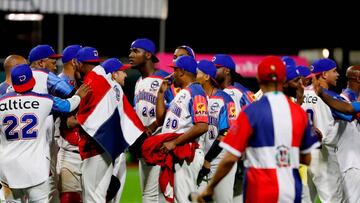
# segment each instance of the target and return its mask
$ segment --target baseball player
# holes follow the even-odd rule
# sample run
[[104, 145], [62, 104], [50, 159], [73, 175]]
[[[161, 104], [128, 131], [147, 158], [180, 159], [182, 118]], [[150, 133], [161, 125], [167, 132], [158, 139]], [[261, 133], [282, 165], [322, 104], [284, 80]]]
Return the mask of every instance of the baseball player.
[[173, 56], [173, 62], [175, 62], [178, 57], [183, 56], [190, 56], [194, 58], [195, 60], [195, 53], [192, 48], [186, 45], [180, 45], [182, 46], [178, 46], [175, 50]]
[[[135, 145], [138, 141], [142, 142], [145, 136], [144, 132], [144, 127], [141, 122], [137, 117], [126, 98], [123, 97], [123, 93], [121, 87], [110, 79], [103, 68], [99, 64], [101, 60], [96, 49], [91, 47], [84, 47], [78, 51], [76, 58], [76, 69], [83, 78], [85, 84], [89, 84], [92, 89], [91, 95], [89, 94], [81, 101], [76, 118], [68, 119], [68, 124], [70, 127], [81, 126], [79, 145], [80, 156], [83, 160], [81, 167], [83, 192], [82, 196], [83, 202], [105, 202], [107, 192], [111, 179], [113, 171], [113, 162], [128, 145]], [[103, 113], [104, 117], [98, 119]]]
[[194, 159], [189, 165], [185, 162], [181, 164], [175, 164], [175, 176], [174, 180], [175, 202], [188, 202], [187, 197], [190, 191], [195, 191], [196, 187], [196, 179], [204, 160], [204, 154], [203, 150], [204, 144], [199, 137], [208, 131], [208, 108], [206, 95], [200, 84], [195, 82], [196, 78], [196, 73], [197, 63], [193, 57], [189, 56], [180, 56], [175, 62], [175, 64], [170, 66], [174, 68], [174, 85], [182, 88], [182, 89], [171, 102], [169, 107], [165, 115], [160, 115], [160, 112], [165, 112], [165, 102], [164, 95], [168, 85], [167, 82], [162, 83], [161, 89], [159, 90], [156, 103], [157, 113], [157, 119], [160, 124], [163, 120], [162, 133], [184, 133], [174, 140], [163, 143], [162, 150], [166, 153], [174, 149], [178, 145], [197, 141], [201, 148], [196, 149]]
[[[56, 60], [62, 57], [60, 54], [56, 54], [51, 46], [47, 45], [38, 45], [32, 49], [29, 53], [28, 60], [32, 69], [33, 73], [36, 83], [33, 89], [34, 92], [45, 94], [49, 94], [63, 98], [66, 98], [75, 93], [75, 88], [57, 76], [49, 70], [56, 70]], [[52, 114], [48, 119], [47, 124], [49, 127], [48, 139], [49, 145], [49, 157], [51, 172], [51, 178], [49, 179], [51, 186], [50, 201], [54, 203], [59, 202], [59, 195], [57, 187], [56, 165], [57, 153], [59, 149], [55, 141], [54, 134], [54, 122]]]
[[[342, 120], [338, 120], [339, 125], [338, 128], [339, 128], [337, 136], [339, 137], [338, 139], [336, 156], [338, 161], [342, 177], [341, 178], [341, 184], [344, 190], [344, 197], [341, 201], [348, 202], [360, 202], [360, 189], [358, 186], [360, 166], [359, 154], [360, 154], [359, 148], [360, 140], [358, 137], [359, 133], [357, 126], [357, 122], [356, 118], [354, 121], [350, 122]], [[346, 89], [342, 92], [341, 96], [348, 102], [353, 102], [357, 101], [359, 92], [359, 82], [360, 70], [359, 66], [352, 66], [347, 69], [346, 75], [348, 79], [348, 85]], [[319, 88], [320, 92], [318, 93], [322, 99], [325, 94], [323, 89]], [[313, 84], [317, 85], [318, 82]]]
[[4, 63], [4, 67], [5, 75], [6, 76], [5, 81], [0, 84], [0, 95], [2, 95], [6, 93], [9, 87], [11, 87], [11, 71], [14, 66], [21, 64], [26, 64], [27, 62], [25, 58], [21, 56], [17, 55], [10, 55], [5, 59]]
[[[110, 58], [103, 62], [101, 65], [105, 70], [106, 74], [111, 74], [112, 79], [118, 83], [123, 87], [125, 84], [125, 79], [127, 76], [125, 70], [131, 67], [129, 64], [122, 64], [121, 61], [116, 58]], [[120, 183], [120, 187], [117, 192], [115, 198], [110, 202], [114, 203], [118, 203], [120, 201], [123, 189], [125, 184], [126, 172], [126, 157], [125, 153], [122, 153], [115, 161], [113, 171], [113, 176], [117, 177], [119, 179]]]
[[72, 98], [65, 100], [46, 94], [39, 94], [32, 91], [35, 85], [35, 81], [31, 69], [26, 63], [13, 67], [11, 74], [12, 85], [15, 91], [3, 95], [0, 100], [0, 119], [1, 123], [0, 138], [0, 179], [3, 185], [11, 190], [11, 194], [6, 194], [6, 200], [13, 202], [23, 202], [27, 200], [31, 202], [48, 202], [49, 194], [49, 165], [47, 158], [47, 153], [46, 129], [47, 131], [46, 121], [48, 116], [52, 111], [67, 112], [73, 111], [79, 104], [82, 97], [84, 97], [89, 89], [88, 86], [82, 86], [77, 93]]
[[[229, 111], [236, 115], [236, 119], [240, 112], [242, 108], [254, 101], [254, 94], [245, 87], [239, 83], [242, 77], [236, 72], [236, 65], [231, 56], [224, 54], [216, 54], [213, 58], [213, 62], [215, 63], [218, 69], [216, 79], [221, 89], [225, 92], [230, 95], [233, 100], [235, 104], [235, 107], [230, 107]], [[237, 202], [241, 201], [242, 190], [241, 185], [242, 187], [243, 167], [243, 163], [241, 159], [237, 164], [237, 169], [235, 178], [234, 189], [234, 201]]]
[[264, 58], [259, 64], [257, 77], [261, 88], [265, 95], [258, 101], [251, 104], [241, 112], [237, 119], [236, 125], [231, 126], [228, 133], [220, 144], [226, 151], [224, 158], [220, 163], [214, 176], [207, 187], [196, 199], [200, 202], [204, 202], [213, 196], [215, 187], [230, 170], [230, 169], [245, 152], [246, 168], [244, 186], [244, 202], [301, 202], [301, 184], [298, 170], [299, 162], [308, 164], [311, 157], [310, 150], [319, 145], [315, 138], [311, 136], [310, 127], [305, 113], [300, 107], [289, 100], [282, 92], [282, 86], [286, 76], [285, 66], [279, 57], [271, 56]]
[[231, 97], [235, 103], [236, 111], [236, 115], [239, 115], [243, 107], [253, 102], [254, 100], [254, 96], [252, 92], [245, 87], [240, 84], [239, 81], [240, 75], [236, 71], [236, 65], [232, 58], [228, 55], [224, 54], [216, 54], [212, 60], [216, 65], [218, 69], [216, 79], [219, 84], [221, 89], [231, 96]]
[[[219, 142], [226, 134], [231, 122], [236, 118], [236, 114], [234, 112], [230, 112], [228, 109], [235, 108], [235, 104], [230, 96], [222, 90], [218, 89], [218, 85], [216, 81], [216, 74], [217, 70], [215, 65], [212, 61], [202, 60], [198, 62], [197, 78], [195, 79], [201, 84], [208, 97], [209, 123], [208, 132], [204, 135], [205, 145], [204, 150], [206, 154], [204, 164], [199, 174], [197, 183], [203, 182], [202, 187], [206, 186], [206, 182], [202, 180], [204, 176], [212, 177], [220, 161], [223, 157], [225, 152], [222, 148], [218, 146]], [[219, 184], [215, 189], [215, 202], [233, 202], [233, 187], [235, 178], [236, 166], [234, 166], [231, 171]]]
[[[304, 89], [304, 102], [302, 106], [306, 112], [312, 125], [318, 129], [322, 135], [322, 147], [319, 149], [313, 150], [312, 155], [312, 161], [309, 167], [309, 174], [313, 181], [320, 199], [323, 202], [341, 202], [344, 196], [341, 181], [341, 177], [339, 165], [336, 155], [339, 136], [337, 136], [339, 129], [339, 122], [336, 120], [342, 120], [351, 121], [351, 116], [342, 114], [330, 108], [326, 105], [322, 99], [317, 96], [314, 90], [315, 84]], [[338, 74], [336, 70], [336, 63], [330, 59], [321, 59], [316, 61], [312, 65], [313, 69], [312, 73], [315, 74], [320, 84], [326, 93], [338, 99], [342, 99], [339, 95], [326, 89], [336, 85], [336, 81], [338, 77]]]
[[[132, 42], [130, 50], [129, 59], [132, 68], [139, 70], [141, 76], [136, 83], [134, 97], [134, 105], [136, 113], [144, 125], [148, 128], [155, 134], [160, 132], [159, 124], [156, 120], [156, 103], [158, 92], [164, 77], [170, 75], [164, 71], [155, 69], [155, 64], [159, 61], [155, 55], [155, 45], [151, 40], [143, 38], [145, 39], [137, 39]], [[141, 158], [139, 161], [139, 169], [142, 192], [143, 202], [159, 202], [162, 197], [159, 192], [158, 179], [160, 170], [160, 166], [151, 166], [147, 164]], [[168, 103], [172, 100], [173, 96], [170, 90], [168, 90], [165, 95], [166, 101]]]
[[32, 69], [36, 84], [33, 90], [38, 93], [42, 93], [55, 95], [63, 98], [67, 97], [75, 92], [75, 88], [51, 72], [50, 73], [48, 67], [56, 66], [56, 59], [62, 58], [60, 54], [56, 54], [52, 48], [48, 45], [38, 45], [31, 50], [28, 57], [29, 62]]
[[[78, 144], [79, 138], [80, 140], [79, 133], [80, 129], [78, 127], [72, 128], [68, 128], [67, 123], [67, 117], [72, 115], [62, 115], [54, 122], [59, 124], [55, 126], [55, 131], [59, 130], [59, 133], [55, 133], [55, 136], [57, 138], [57, 143], [60, 148], [57, 155], [57, 174], [59, 174], [59, 182], [60, 202], [63, 203], [77, 202], [81, 202], [81, 194], [82, 190], [81, 183], [81, 165], [82, 161], [79, 153]], [[70, 45], [64, 49], [62, 57], [62, 61], [64, 65], [63, 70], [58, 76], [76, 89], [78, 88], [75, 75], [75, 59], [77, 52], [81, 49], [81, 45]]]
[[310, 69], [306, 66], [297, 66], [297, 68], [299, 71], [300, 76], [303, 86], [306, 87], [310, 85], [311, 83], [312, 75]]

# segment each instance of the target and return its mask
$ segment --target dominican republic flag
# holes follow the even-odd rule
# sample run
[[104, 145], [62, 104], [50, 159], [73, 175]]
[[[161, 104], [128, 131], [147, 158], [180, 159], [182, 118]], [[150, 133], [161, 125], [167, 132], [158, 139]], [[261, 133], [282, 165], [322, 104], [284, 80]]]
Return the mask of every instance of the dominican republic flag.
[[143, 133], [144, 127], [124, 94], [120, 85], [111, 79], [111, 75], [106, 75], [106, 74], [102, 66], [96, 66], [93, 70], [86, 74], [84, 80], [84, 84], [89, 84], [92, 90], [80, 101], [79, 110], [77, 115], [77, 119], [87, 134], [94, 138], [111, 157], [114, 160], [126, 149], [135, 142], [138, 137]]

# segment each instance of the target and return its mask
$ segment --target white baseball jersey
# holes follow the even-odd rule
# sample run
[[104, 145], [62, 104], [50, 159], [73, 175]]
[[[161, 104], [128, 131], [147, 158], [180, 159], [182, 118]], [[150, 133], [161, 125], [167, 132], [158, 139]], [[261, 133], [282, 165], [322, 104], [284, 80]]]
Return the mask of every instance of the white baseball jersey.
[[9, 185], [10, 188], [25, 188], [39, 184], [45, 181], [49, 178], [49, 162], [46, 158], [48, 148], [46, 138], [47, 131], [46, 120], [52, 110], [63, 112], [69, 112], [76, 108], [80, 102], [80, 97], [75, 96], [68, 100], [64, 100], [45, 94], [38, 94], [33, 92], [29, 92], [24, 94], [19, 94], [12, 92], [6, 94], [0, 98], [0, 122], [1, 127], [0, 132], [0, 180]]
[[[159, 70], [152, 75], [148, 77], [144, 78], [140, 77], [137, 82], [135, 87], [134, 100], [135, 109], [136, 113], [142, 122], [144, 126], [148, 126], [153, 123], [156, 119], [156, 101], [158, 92], [163, 80], [163, 78], [169, 74], [161, 70]], [[165, 98], [166, 102], [170, 102], [173, 98], [170, 90], [165, 93]]]
[[[338, 121], [339, 123], [339, 135], [338, 150], [336, 154], [341, 172], [343, 173], [351, 168], [355, 168], [360, 169], [360, 156], [359, 158], [360, 150], [360, 141], [359, 137], [360, 133], [357, 127], [359, 121], [355, 119], [351, 122], [346, 121], [342, 120]], [[357, 96], [355, 92], [348, 88], [342, 91], [341, 96], [348, 102], [352, 102], [357, 101]]]
[[193, 83], [186, 88], [181, 90], [175, 97], [170, 104], [169, 108], [168, 108], [162, 129], [162, 133], [183, 133], [190, 129], [195, 123], [199, 122], [203, 122], [208, 123], [208, 107], [207, 102], [206, 95], [204, 91], [199, 83]]
[[253, 102], [254, 100], [253, 96], [254, 97], [252, 92], [240, 84], [235, 82], [233, 86], [229, 86], [222, 91], [226, 92], [229, 96], [230, 95], [235, 104], [236, 112], [236, 117], [238, 116], [241, 111], [242, 108], [247, 105]]
[[209, 122], [208, 132], [205, 135], [205, 147], [204, 151], [206, 155], [207, 154], [213, 143], [218, 137], [220, 132], [229, 128], [231, 120], [235, 120], [236, 116], [235, 111], [235, 105], [231, 97], [222, 90], [218, 90], [215, 94], [208, 97]]
[[[348, 120], [349, 122], [351, 119], [351, 115], [350, 117], [340, 113], [333, 110], [319, 97], [318, 97], [313, 89], [312, 85], [305, 88], [304, 93], [304, 101], [302, 107], [306, 112], [311, 123], [313, 125], [321, 131], [323, 135], [322, 143], [329, 145], [336, 145], [338, 138], [336, 135], [338, 131], [338, 124], [336, 121], [336, 119]], [[328, 94], [332, 96], [337, 99], [340, 99], [340, 96], [335, 93], [328, 90], [323, 90]]]

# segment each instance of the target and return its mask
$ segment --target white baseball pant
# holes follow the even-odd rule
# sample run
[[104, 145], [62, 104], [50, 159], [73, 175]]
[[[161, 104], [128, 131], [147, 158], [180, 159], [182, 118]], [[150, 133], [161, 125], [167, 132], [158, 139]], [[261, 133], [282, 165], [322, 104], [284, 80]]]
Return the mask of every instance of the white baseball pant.
[[82, 187], [83, 185], [82, 199], [84, 203], [97, 203], [106, 202], [106, 198], [107, 190], [109, 186], [111, 178], [113, 171], [113, 167], [111, 159], [105, 152], [103, 153], [83, 160], [81, 168], [82, 174]]

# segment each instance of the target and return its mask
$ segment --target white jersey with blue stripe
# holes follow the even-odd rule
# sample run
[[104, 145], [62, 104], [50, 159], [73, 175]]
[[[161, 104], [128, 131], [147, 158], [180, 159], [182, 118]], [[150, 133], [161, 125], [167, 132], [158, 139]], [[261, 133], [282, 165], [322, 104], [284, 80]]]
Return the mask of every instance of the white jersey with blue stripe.
[[34, 85], [33, 91], [42, 94], [49, 94], [63, 98], [69, 97], [72, 92], [74, 88], [74, 87], [69, 84], [65, 81], [46, 69], [42, 68], [32, 68], [33, 76], [36, 82], [35, 87]]
[[[162, 128], [162, 133], [184, 133], [194, 126], [195, 123], [201, 123], [199, 122], [207, 123], [209, 122], [208, 113], [208, 107], [206, 95], [204, 91], [199, 83], [191, 83], [188, 87], [183, 89], [178, 93], [172, 101], [166, 113], [165, 119]], [[199, 140], [197, 140], [200, 145], [200, 148], [203, 149], [204, 143], [203, 136], [201, 136]]]
[[205, 154], [208, 152], [214, 141], [218, 138], [220, 131], [222, 131], [228, 129], [230, 125], [228, 113], [229, 113], [228, 106], [229, 104], [233, 106], [233, 101], [231, 97], [223, 91], [219, 90], [212, 95], [208, 97], [209, 122], [208, 131], [205, 136]]
[[[337, 136], [339, 124], [336, 120], [346, 120], [350, 121], [352, 116], [345, 115], [334, 110], [329, 107], [321, 98], [317, 96], [314, 90], [312, 85], [305, 88], [304, 93], [304, 101], [301, 107], [304, 109], [308, 116], [310, 123], [320, 130], [322, 132], [323, 138], [322, 142], [325, 144], [334, 146], [337, 144], [339, 136]], [[338, 100], [340, 96], [327, 90], [325, 92]]]
[[0, 99], [0, 180], [5, 183], [11, 188], [25, 188], [39, 184], [47, 180], [49, 176], [49, 160], [45, 157], [48, 153], [47, 140], [47, 127], [45, 121], [52, 111], [68, 112], [76, 108], [80, 101], [79, 97], [74, 100], [75, 96], [71, 99], [65, 100], [60, 99], [47, 94], [41, 94], [30, 92], [23, 94], [19, 94], [13, 92], [3, 95]]

